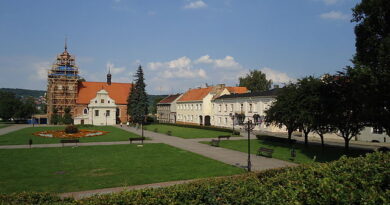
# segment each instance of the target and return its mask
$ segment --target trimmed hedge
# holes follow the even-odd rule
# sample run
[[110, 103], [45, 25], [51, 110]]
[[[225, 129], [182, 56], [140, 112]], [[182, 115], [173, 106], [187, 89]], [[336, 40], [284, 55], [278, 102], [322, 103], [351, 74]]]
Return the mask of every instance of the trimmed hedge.
[[[181, 124], [165, 123], [156, 123], [154, 124], [159, 124], [172, 126], [183, 127], [190, 128], [203, 129], [217, 131], [228, 132], [232, 132], [232, 129], [218, 127], [210, 126], [191, 125], [185, 124]], [[241, 134], [240, 133], [239, 131], [235, 130], [234, 134], [237, 135]]]
[[[343, 157], [339, 160], [329, 163], [316, 163], [281, 169], [269, 170], [264, 172], [225, 177], [220, 177], [202, 180], [191, 183], [164, 188], [137, 190], [105, 195], [95, 196], [77, 201], [72, 201], [68, 198], [60, 202], [64, 204], [178, 204], [390, 204], [390, 153], [375, 152], [364, 157], [352, 158]], [[53, 203], [59, 203], [59, 199], [48, 195], [31, 193], [28, 197], [24, 192], [20, 195], [0, 195], [0, 203], [21, 203], [25, 204], [52, 200]]]

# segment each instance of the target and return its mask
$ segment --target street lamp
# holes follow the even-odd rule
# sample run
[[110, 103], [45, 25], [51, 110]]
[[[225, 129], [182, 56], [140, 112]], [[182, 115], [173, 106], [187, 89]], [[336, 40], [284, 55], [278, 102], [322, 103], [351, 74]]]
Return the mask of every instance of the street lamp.
[[232, 113], [229, 114], [229, 115], [232, 120], [233, 128], [233, 135], [235, 135], [234, 126], [235, 115]]
[[251, 166], [250, 151], [250, 135], [251, 131], [255, 128], [255, 124], [253, 124], [251, 120], [248, 120], [247, 123], [244, 124], [244, 129], [247, 131], [248, 135], [248, 171], [251, 172]]

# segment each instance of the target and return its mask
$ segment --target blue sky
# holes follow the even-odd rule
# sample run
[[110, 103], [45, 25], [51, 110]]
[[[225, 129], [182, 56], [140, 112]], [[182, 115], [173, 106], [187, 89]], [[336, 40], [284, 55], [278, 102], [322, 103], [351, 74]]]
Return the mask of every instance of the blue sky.
[[57, 54], [63, 51], [65, 35], [68, 39], [68, 51], [75, 56], [82, 75], [88, 81], [104, 81], [108, 67], [112, 68], [113, 82], [130, 82], [138, 64], [143, 65], [147, 86], [147, 91], [151, 94], [166, 94], [186, 91], [190, 88], [210, 84], [224, 83], [228, 85], [238, 84], [238, 77], [246, 74], [249, 69], [258, 69], [266, 73], [268, 78], [279, 84], [310, 75], [320, 76], [325, 73], [333, 73], [349, 64], [355, 51], [353, 30], [354, 24], [350, 22], [353, 7], [360, 1], [356, 0], [82, 0], [69, 0], [65, 1], [49, 0], [1, 0], [0, 5], [0, 87], [39, 89], [46, 90], [47, 73]]

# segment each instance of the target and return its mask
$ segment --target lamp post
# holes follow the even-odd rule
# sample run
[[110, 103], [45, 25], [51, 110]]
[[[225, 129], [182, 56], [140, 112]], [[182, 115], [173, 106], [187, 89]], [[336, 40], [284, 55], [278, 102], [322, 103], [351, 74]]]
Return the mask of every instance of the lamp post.
[[244, 129], [247, 131], [248, 135], [248, 171], [251, 172], [251, 165], [250, 150], [250, 134], [253, 129], [254, 129], [255, 125], [256, 124], [253, 124], [251, 120], [248, 120], [247, 123], [244, 124]]
[[235, 115], [232, 113], [229, 114], [229, 115], [232, 120], [233, 131], [233, 135], [235, 135], [234, 126]]

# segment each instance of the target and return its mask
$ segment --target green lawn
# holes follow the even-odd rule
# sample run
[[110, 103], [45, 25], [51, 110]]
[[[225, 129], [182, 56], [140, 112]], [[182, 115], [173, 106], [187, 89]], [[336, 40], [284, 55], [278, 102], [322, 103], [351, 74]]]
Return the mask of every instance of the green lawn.
[[194, 138], [215, 138], [221, 135], [230, 135], [233, 133], [229, 132], [217, 131], [198, 128], [189, 128], [176, 126], [172, 125], [158, 124], [152, 124], [150, 125], [146, 125], [145, 128], [150, 131], [154, 131], [157, 127], [157, 132], [165, 134], [169, 131], [171, 131], [173, 136], [174, 136], [187, 139]]
[[137, 145], [121, 145], [55, 148], [40, 148], [30, 149], [0, 150], [0, 192], [6, 193], [26, 191], [63, 192], [67, 192], [134, 185], [169, 181], [238, 174], [244, 172], [242, 169], [235, 167], [186, 151], [182, 150], [163, 144], [146, 144], [142, 147], [137, 147]]
[[[326, 162], [336, 160], [340, 158], [344, 153], [344, 147], [325, 147], [325, 150], [323, 152], [320, 145], [310, 145], [306, 147], [302, 144], [295, 144], [294, 147], [296, 151], [296, 158], [293, 160], [291, 160], [291, 148], [289, 144], [275, 142], [271, 142], [262, 140], [252, 139], [251, 142], [251, 153], [256, 154], [259, 147], [263, 147], [275, 149], [274, 150], [272, 157], [278, 159], [298, 163], [309, 163], [313, 162], [314, 156], [316, 162]], [[243, 152], [247, 152], [247, 146], [248, 148], [247, 140], [222, 140], [220, 143], [220, 147], [226, 148]], [[350, 148], [349, 156], [356, 156], [363, 155], [368, 151], [358, 149], [354, 149]], [[208, 144], [210, 142], [203, 142]]]
[[11, 126], [8, 124], [1, 124], [0, 122], [0, 129], [6, 127]]
[[[47, 130], [54, 130], [65, 129], [61, 125], [56, 127], [32, 127], [26, 128], [0, 136], [0, 145], [9, 145], [28, 144], [28, 140], [31, 139], [33, 140], [33, 144], [46, 144], [59, 143], [61, 139], [55, 138], [50, 138], [35, 136], [32, 134], [35, 132]], [[80, 142], [94, 142], [117, 141], [127, 141], [129, 137], [141, 137], [137, 135], [126, 131], [121, 129], [110, 126], [94, 126], [92, 127], [79, 127], [82, 129], [88, 129], [95, 130], [108, 131], [109, 133], [100, 136], [80, 138]]]

